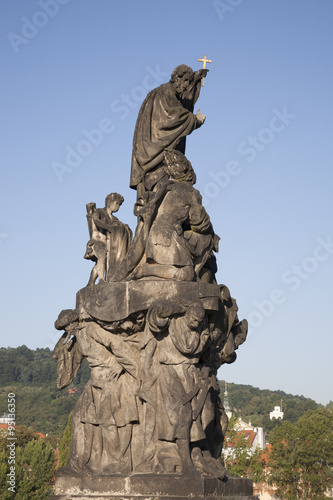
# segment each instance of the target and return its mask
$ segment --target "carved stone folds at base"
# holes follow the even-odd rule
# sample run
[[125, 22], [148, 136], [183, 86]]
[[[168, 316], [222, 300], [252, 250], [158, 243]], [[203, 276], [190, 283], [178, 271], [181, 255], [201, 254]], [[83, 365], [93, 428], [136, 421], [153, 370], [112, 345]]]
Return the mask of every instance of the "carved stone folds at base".
[[106, 477], [76, 475], [70, 476], [57, 474], [54, 494], [50, 500], [79, 500], [83, 499], [122, 500], [156, 499], [171, 500], [190, 499], [195, 500], [208, 499], [213, 500], [223, 498], [230, 500], [256, 500], [257, 496], [253, 496], [252, 480], [241, 478], [229, 477], [222, 481], [207, 477], [195, 477], [179, 475], [149, 475], [143, 474], [133, 475], [129, 477], [118, 475]]

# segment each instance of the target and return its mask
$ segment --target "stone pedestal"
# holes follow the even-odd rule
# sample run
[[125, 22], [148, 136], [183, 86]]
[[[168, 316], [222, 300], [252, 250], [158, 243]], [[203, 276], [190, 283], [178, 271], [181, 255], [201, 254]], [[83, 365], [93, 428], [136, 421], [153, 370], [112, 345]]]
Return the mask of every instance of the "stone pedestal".
[[93, 287], [86, 287], [82, 289], [77, 293], [76, 302], [76, 308], [79, 312], [82, 308], [92, 317], [105, 322], [109, 322], [122, 320], [137, 312], [147, 310], [156, 300], [161, 299], [173, 302], [181, 302], [187, 305], [199, 300], [201, 301], [205, 309], [209, 311], [217, 311], [221, 303], [221, 291], [219, 285], [200, 282], [184, 282], [178, 281], [156, 280], [151, 279], [146, 281], [114, 282], [99, 284]]
[[257, 496], [253, 495], [252, 479], [229, 477], [221, 481], [207, 476], [189, 476], [173, 474], [134, 474], [130, 476], [117, 475], [111, 476], [62, 475], [60, 470], [56, 475], [54, 495], [51, 496], [51, 500], [140, 500], [183, 500], [187, 499], [196, 500], [208, 499], [213, 500], [223, 498], [230, 500], [256, 500]]

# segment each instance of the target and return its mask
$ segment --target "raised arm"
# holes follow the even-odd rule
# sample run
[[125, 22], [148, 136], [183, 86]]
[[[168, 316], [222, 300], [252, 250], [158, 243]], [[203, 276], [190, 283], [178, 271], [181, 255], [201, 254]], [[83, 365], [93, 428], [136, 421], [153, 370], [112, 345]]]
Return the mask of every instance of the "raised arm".
[[112, 231], [111, 225], [108, 224], [102, 220], [101, 220], [100, 216], [97, 211], [93, 216], [93, 220], [95, 224], [98, 229], [102, 229], [110, 232], [111, 231]]

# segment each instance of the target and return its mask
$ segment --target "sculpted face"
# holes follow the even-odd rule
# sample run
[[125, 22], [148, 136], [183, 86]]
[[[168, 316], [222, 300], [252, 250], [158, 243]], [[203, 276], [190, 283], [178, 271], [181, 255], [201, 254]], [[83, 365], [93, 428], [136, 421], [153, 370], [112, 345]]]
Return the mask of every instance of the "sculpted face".
[[186, 321], [188, 326], [191, 330], [195, 330], [200, 324], [203, 320], [205, 315], [205, 311], [203, 307], [199, 305], [194, 304], [189, 306], [187, 311], [186, 314]]
[[181, 152], [173, 150], [165, 150], [164, 156], [165, 170], [169, 176], [173, 179], [177, 181], [186, 182], [191, 182], [193, 185], [196, 181], [196, 177], [190, 162], [186, 158]]
[[194, 77], [190, 73], [186, 73], [182, 76], [175, 76], [175, 80], [173, 84], [177, 94], [179, 97], [183, 97], [185, 93], [193, 78]]
[[108, 213], [110, 214], [114, 213], [118, 211], [121, 204], [119, 201], [115, 200], [108, 202], [106, 206], [107, 210]]

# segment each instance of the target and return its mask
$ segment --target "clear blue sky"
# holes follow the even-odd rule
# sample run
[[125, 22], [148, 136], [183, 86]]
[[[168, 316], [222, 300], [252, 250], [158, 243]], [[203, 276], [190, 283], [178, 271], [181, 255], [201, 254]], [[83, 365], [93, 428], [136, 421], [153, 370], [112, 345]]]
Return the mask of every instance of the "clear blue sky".
[[92, 201], [103, 207], [105, 194], [116, 191], [126, 197], [118, 217], [135, 229], [135, 220], [132, 211], [136, 193], [128, 188], [132, 138], [139, 107], [148, 89], [165, 82], [176, 65], [184, 63], [198, 70], [202, 65], [196, 60], [206, 54], [213, 62], [197, 105], [207, 117], [205, 125], [188, 137], [187, 154], [197, 174], [197, 185], [221, 241], [218, 280], [228, 286], [238, 303], [240, 317], [248, 317], [251, 327], [247, 342], [239, 349], [237, 362], [220, 370], [220, 379], [304, 395], [326, 405], [332, 398], [332, 283], [333, 279], [332, 174], [333, 3], [329, 0], [223, 0], [219, 2], [199, 0], [140, 1], [78, 0], [1, 0], [1, 50], [1, 169], [0, 257], [1, 265], [1, 345], [14, 347], [24, 344], [31, 348], [53, 346], [59, 335], [52, 326], [61, 309], [75, 307], [75, 292], [86, 285], [92, 263], [83, 259], [88, 235], [84, 205]]

